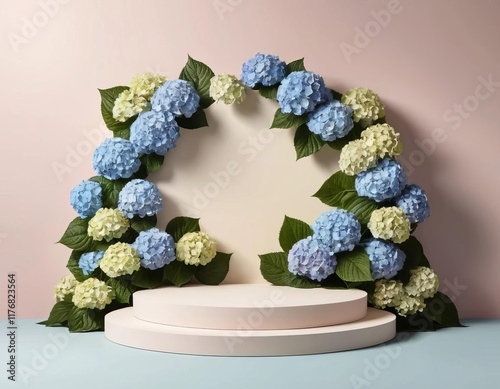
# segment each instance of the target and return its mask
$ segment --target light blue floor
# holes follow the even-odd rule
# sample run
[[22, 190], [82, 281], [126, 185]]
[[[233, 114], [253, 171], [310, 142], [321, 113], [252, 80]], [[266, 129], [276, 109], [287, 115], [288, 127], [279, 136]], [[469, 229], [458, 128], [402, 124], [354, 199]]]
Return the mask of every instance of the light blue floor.
[[6, 338], [6, 320], [0, 320], [3, 335], [0, 350], [2, 370], [0, 388], [22, 387], [56, 389], [147, 388], [229, 388], [233, 389], [244, 388], [399, 388], [404, 389], [421, 388], [500, 388], [500, 320], [464, 321], [471, 327], [447, 329], [431, 333], [399, 334], [397, 339], [381, 346], [360, 350], [331, 354], [291, 357], [204, 357], [151, 352], [124, 347], [107, 341], [102, 333], [70, 334], [64, 328], [46, 328], [35, 324], [36, 320], [18, 320], [17, 382], [7, 381], [6, 364], [8, 358]]

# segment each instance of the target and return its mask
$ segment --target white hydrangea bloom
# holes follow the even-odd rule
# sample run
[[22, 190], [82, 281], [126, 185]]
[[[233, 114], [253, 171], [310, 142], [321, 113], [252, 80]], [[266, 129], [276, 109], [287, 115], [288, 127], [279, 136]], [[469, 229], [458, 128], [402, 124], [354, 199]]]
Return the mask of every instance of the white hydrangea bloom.
[[378, 124], [369, 127], [361, 133], [361, 137], [370, 149], [375, 149], [379, 158], [391, 157], [391, 158], [401, 154], [403, 147], [399, 137], [400, 134], [395, 132], [394, 128], [387, 124]]
[[182, 236], [176, 244], [176, 251], [177, 259], [187, 264], [196, 266], [201, 265], [203, 266], [209, 263], [216, 255], [216, 243], [211, 239], [209, 235], [203, 232], [190, 232]]
[[149, 102], [157, 88], [167, 81], [167, 77], [160, 74], [149, 72], [145, 73], [136, 75], [131, 81], [129, 85], [130, 87], [130, 91], [133, 95], [144, 98]]
[[378, 95], [371, 90], [366, 88], [353, 88], [343, 95], [341, 99], [342, 103], [351, 107], [353, 111], [353, 118], [355, 122], [359, 122], [363, 127], [367, 127], [377, 120], [381, 118], [385, 117], [385, 112], [384, 107]]
[[374, 237], [392, 241], [395, 243], [401, 243], [405, 241], [409, 238], [411, 225], [404, 211], [397, 207], [382, 207], [372, 212], [367, 226]]
[[357, 139], [346, 144], [341, 151], [339, 161], [339, 168], [346, 174], [352, 176], [375, 166], [378, 160], [377, 149], [371, 147], [362, 139]]
[[395, 307], [399, 315], [406, 316], [414, 314], [418, 312], [422, 312], [426, 306], [425, 302], [423, 297], [414, 297], [409, 295], [405, 293], [402, 298], [399, 302]]
[[110, 246], [109, 246], [99, 264], [99, 266], [107, 276], [113, 278], [127, 274], [131, 274], [135, 271], [139, 270], [140, 266], [140, 258], [137, 252], [130, 244], [119, 242]]
[[55, 286], [54, 291], [54, 297], [57, 302], [64, 300], [66, 296], [74, 293], [74, 290], [78, 282], [72, 274], [62, 278], [59, 283]]
[[130, 118], [138, 114], [144, 110], [147, 105], [147, 101], [144, 97], [136, 95], [129, 90], [125, 90], [120, 93], [115, 101], [112, 112], [114, 119], [120, 122], [124, 122]]
[[94, 239], [100, 241], [104, 239], [108, 242], [114, 238], [120, 238], [127, 230], [130, 224], [129, 220], [117, 209], [101, 208], [96, 213], [89, 222], [88, 227], [88, 235]]
[[439, 286], [439, 282], [438, 277], [433, 270], [427, 267], [421, 266], [414, 269], [410, 270], [410, 279], [408, 283], [405, 287], [406, 293], [411, 296], [427, 298], [433, 297], [438, 290]]
[[90, 278], [80, 283], [75, 288], [74, 294], [72, 300], [76, 307], [84, 309], [96, 309], [101, 310], [114, 299], [114, 292], [110, 286], [106, 285], [106, 283], [95, 278]]
[[373, 293], [369, 295], [369, 301], [377, 308], [383, 309], [387, 307], [393, 307], [399, 304], [402, 299], [404, 298], [405, 290], [404, 286], [402, 282], [398, 280], [392, 280], [380, 279], [375, 282], [375, 289]]
[[217, 102], [221, 101], [226, 104], [231, 104], [235, 102], [239, 104], [244, 100], [246, 96], [246, 92], [243, 84], [236, 76], [225, 73], [221, 73], [211, 78], [210, 83], [209, 95]]

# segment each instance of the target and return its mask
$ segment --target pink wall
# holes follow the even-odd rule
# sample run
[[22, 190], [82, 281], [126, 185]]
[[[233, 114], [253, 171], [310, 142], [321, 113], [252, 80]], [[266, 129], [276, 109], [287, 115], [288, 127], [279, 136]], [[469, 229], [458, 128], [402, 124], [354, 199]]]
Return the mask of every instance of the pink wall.
[[[413, 1], [251, 0], [104, 1], [38, 0], [34, 1], [0, 2], [0, 44], [3, 112], [0, 174], [3, 180], [0, 191], [0, 276], [4, 285], [7, 272], [17, 272], [19, 289], [19, 315], [26, 317], [45, 317], [52, 303], [52, 287], [62, 275], [69, 252], [64, 246], [54, 244], [74, 215], [68, 203], [68, 191], [81, 180], [92, 175], [89, 138], [100, 124], [99, 99], [96, 89], [125, 83], [135, 73], [154, 69], [175, 78], [185, 61], [187, 53], [208, 63], [213, 69], [239, 74], [241, 63], [257, 52], [277, 54], [289, 61], [305, 55], [308, 68], [323, 75], [328, 84], [341, 90], [354, 86], [366, 86], [378, 92], [386, 103], [389, 122], [401, 132], [406, 146], [404, 156], [412, 165], [411, 179], [427, 189], [432, 207], [432, 217], [417, 232], [433, 265], [441, 277], [443, 290], [455, 299], [463, 317], [500, 317], [498, 243], [500, 184], [497, 171], [500, 136], [497, 123], [500, 100], [500, 62], [498, 16], [500, 3], [496, 1]], [[68, 171], [55, 173], [56, 164], [66, 165]], [[5, 307], [5, 291], [3, 287], [0, 293], [1, 306]], [[419, 152], [419, 142], [428, 154]], [[29, 30], [27, 23], [39, 25]]]

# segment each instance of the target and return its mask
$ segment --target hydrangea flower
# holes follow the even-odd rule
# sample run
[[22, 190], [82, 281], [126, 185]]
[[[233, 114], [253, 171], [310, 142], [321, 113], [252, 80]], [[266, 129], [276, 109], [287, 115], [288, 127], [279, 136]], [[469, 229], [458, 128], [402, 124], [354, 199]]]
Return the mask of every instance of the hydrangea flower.
[[95, 278], [90, 278], [76, 285], [72, 301], [75, 306], [82, 309], [95, 309], [102, 310], [107, 305], [111, 303], [115, 296], [114, 292], [110, 286], [106, 285], [106, 283]]
[[317, 240], [312, 237], [307, 237], [307, 238], [300, 240], [293, 245], [288, 254], [288, 268], [291, 273], [309, 278], [313, 280], [321, 281], [335, 272], [336, 264], [337, 264], [335, 255], [330, 252], [329, 249], [324, 246]]
[[117, 209], [101, 208], [88, 223], [88, 235], [92, 237], [95, 240], [100, 241], [104, 239], [108, 242], [114, 238], [119, 238], [126, 232], [130, 225], [129, 220]]
[[329, 252], [336, 253], [343, 251], [351, 251], [359, 243], [361, 236], [361, 226], [355, 215], [342, 209], [338, 209], [325, 212], [318, 217], [312, 226], [312, 229], [314, 233], [313, 238], [322, 245], [326, 247]]
[[175, 244], [171, 235], [156, 228], [153, 228], [146, 231], [141, 231], [132, 246], [137, 252], [140, 258], [140, 265], [145, 268], [152, 270], [158, 269], [170, 263], [176, 259], [175, 252]]
[[403, 168], [396, 160], [388, 158], [382, 160], [374, 167], [359, 173], [355, 179], [355, 187], [359, 196], [364, 196], [374, 200], [377, 202], [381, 202], [399, 196], [406, 185], [408, 180]]
[[159, 86], [166, 82], [167, 78], [160, 74], [149, 72], [144, 73], [136, 75], [131, 81], [129, 85], [130, 87], [130, 92], [137, 96], [143, 97], [148, 101], [150, 101], [154, 93]]
[[417, 185], [413, 184], [404, 188], [400, 196], [396, 200], [396, 205], [404, 211], [411, 223], [419, 223], [430, 217], [430, 208], [427, 197], [424, 190]]
[[392, 278], [403, 268], [406, 258], [406, 254], [393, 243], [377, 239], [372, 238], [362, 243], [362, 245], [365, 249], [369, 257], [372, 277], [376, 280], [383, 278], [388, 279]]
[[336, 100], [331, 100], [333, 101], [320, 106], [308, 115], [308, 119], [307, 126], [310, 131], [320, 136], [323, 141], [329, 142], [346, 136], [353, 127], [352, 110], [349, 106], [344, 105]]
[[165, 115], [167, 120], [170, 121], [174, 119], [174, 116], [179, 116], [183, 115], [187, 118], [191, 117], [198, 109], [200, 98], [194, 87], [188, 82], [184, 80], [169, 80], [157, 89], [152, 98], [151, 103], [153, 110], [163, 112]]
[[130, 118], [138, 114], [144, 110], [147, 106], [147, 100], [143, 97], [136, 95], [128, 89], [120, 93], [114, 103], [112, 111], [114, 119], [120, 122], [124, 122]]
[[401, 299], [395, 307], [397, 311], [400, 316], [406, 316], [414, 314], [418, 312], [422, 312], [426, 306], [425, 302], [423, 297], [417, 297], [411, 296], [407, 294], [404, 294]]
[[277, 100], [283, 113], [292, 113], [299, 116], [312, 111], [320, 104], [326, 102], [331, 101], [333, 98], [330, 90], [326, 88], [323, 78], [316, 74], [306, 71], [297, 71], [289, 74], [281, 83], [277, 92]]
[[108, 247], [99, 263], [99, 266], [108, 277], [113, 278], [127, 274], [130, 275], [135, 271], [139, 270], [140, 266], [140, 258], [138, 255], [136, 250], [128, 243], [118, 242]]
[[118, 208], [122, 214], [129, 218], [133, 218], [136, 214], [141, 217], [152, 216], [158, 213], [162, 208], [162, 197], [156, 185], [146, 180], [140, 179], [134, 179], [127, 183], [119, 193], [118, 202]]
[[63, 301], [66, 296], [73, 294], [76, 286], [78, 282], [72, 274], [71, 274], [62, 278], [59, 282], [54, 289], [54, 298], [56, 302]]
[[272, 86], [282, 81], [285, 76], [286, 68], [286, 64], [276, 56], [267, 54], [258, 54], [246, 61], [242, 66], [242, 73], [241, 78], [244, 84], [252, 88], [253, 88], [259, 83], [265, 86]]
[[200, 265], [204, 266], [210, 262], [216, 255], [216, 243], [211, 239], [209, 235], [203, 232], [189, 232], [182, 236], [176, 244], [176, 255], [178, 260], [187, 264], [196, 266]]
[[73, 208], [81, 218], [85, 218], [92, 217], [102, 206], [102, 189], [100, 183], [88, 180], [87, 181], [83, 181], [73, 188], [70, 193], [70, 203]]
[[93, 168], [98, 174], [108, 179], [113, 180], [124, 178], [130, 178], [132, 174], [138, 171], [141, 164], [139, 156], [132, 143], [128, 140], [120, 138], [107, 138], [95, 149], [93, 156]]
[[339, 168], [346, 174], [352, 176], [373, 167], [377, 164], [378, 158], [376, 151], [371, 148], [361, 138], [347, 143], [341, 150], [339, 161]]
[[353, 110], [353, 117], [355, 122], [359, 122], [364, 127], [370, 126], [374, 122], [379, 119], [385, 117], [385, 112], [383, 104], [382, 104], [378, 95], [369, 89], [363, 88], [353, 88], [343, 95], [341, 99], [342, 103], [350, 106]]
[[399, 138], [399, 133], [395, 132], [394, 128], [387, 124], [377, 124], [369, 127], [361, 133], [361, 137], [369, 147], [376, 149], [379, 158], [392, 157], [400, 155], [403, 150], [403, 146]]
[[429, 298], [434, 296], [438, 290], [439, 286], [439, 281], [438, 277], [433, 270], [427, 267], [420, 266], [410, 270], [410, 278], [408, 283], [405, 287], [405, 290], [408, 295], [415, 297], [421, 297], [425, 299]]
[[83, 274], [88, 275], [92, 273], [99, 265], [99, 262], [102, 258], [105, 252], [101, 251], [97, 251], [93, 252], [88, 252], [81, 255], [79, 261], [79, 266], [82, 270]]
[[209, 95], [217, 102], [221, 101], [226, 104], [231, 104], [235, 102], [239, 104], [244, 100], [246, 96], [246, 92], [243, 84], [236, 76], [225, 73], [221, 73], [211, 78], [210, 83]]
[[387, 307], [394, 307], [399, 304], [402, 299], [404, 298], [405, 292], [404, 286], [402, 282], [398, 280], [387, 280], [383, 278], [375, 281], [375, 287], [373, 293], [369, 294], [368, 299], [369, 301], [375, 308], [384, 309]]
[[163, 112], [152, 111], [141, 113], [131, 126], [130, 141], [134, 146], [136, 151], [141, 154], [150, 154], [155, 153], [159, 155], [164, 155], [170, 150], [175, 147], [176, 143], [179, 138], [179, 128], [175, 120], [167, 121]]
[[410, 235], [410, 223], [404, 212], [399, 207], [383, 207], [372, 212], [368, 225], [369, 230], [375, 238], [380, 238], [386, 240], [390, 240], [396, 243], [401, 243], [407, 240]]

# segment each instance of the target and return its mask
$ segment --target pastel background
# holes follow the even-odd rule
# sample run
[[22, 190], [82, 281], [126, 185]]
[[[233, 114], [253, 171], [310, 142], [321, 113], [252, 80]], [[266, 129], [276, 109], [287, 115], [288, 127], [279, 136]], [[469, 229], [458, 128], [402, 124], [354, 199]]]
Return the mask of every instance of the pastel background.
[[[176, 78], [189, 54], [209, 64], [215, 71], [239, 74], [242, 63], [257, 52], [278, 54], [286, 62], [305, 56], [307, 68], [324, 76], [328, 85], [342, 91], [355, 86], [366, 86], [379, 93], [386, 105], [388, 121], [401, 133], [405, 144], [403, 159], [412, 180], [425, 188], [431, 201], [432, 217], [416, 231], [442, 282], [441, 289], [454, 299], [463, 318], [500, 318], [500, 265], [498, 257], [500, 214], [498, 107], [500, 103], [500, 30], [497, 26], [500, 3], [496, 1], [408, 1], [256, 0], [98, 1], [45, 0], [16, 2], [0, 1], [1, 104], [2, 109], [0, 185], [0, 286], [10, 271], [18, 273], [18, 316], [45, 318], [52, 304], [52, 287], [66, 271], [65, 266], [70, 250], [55, 243], [75, 216], [68, 202], [70, 188], [93, 174], [90, 153], [106, 134], [100, 118], [98, 89], [126, 83], [134, 74], [150, 70]], [[209, 113], [210, 128], [183, 134], [177, 148], [168, 157], [164, 169], [152, 177], [166, 197], [166, 210], [160, 220], [162, 227], [169, 217], [182, 213], [202, 216], [203, 227], [221, 241], [221, 248], [236, 253], [228, 282], [260, 282], [257, 254], [278, 249], [277, 235], [284, 213], [310, 221], [325, 208], [310, 196], [336, 168], [337, 154], [329, 149], [306, 161], [295, 162], [290, 131], [268, 132], [274, 105], [253, 96], [241, 107], [215, 106]], [[214, 181], [220, 190], [207, 201], [196, 199], [196, 194]], [[0, 289], [0, 316], [5, 316], [6, 290]], [[224, 169], [232, 171], [229, 183], [219, 173]]]

